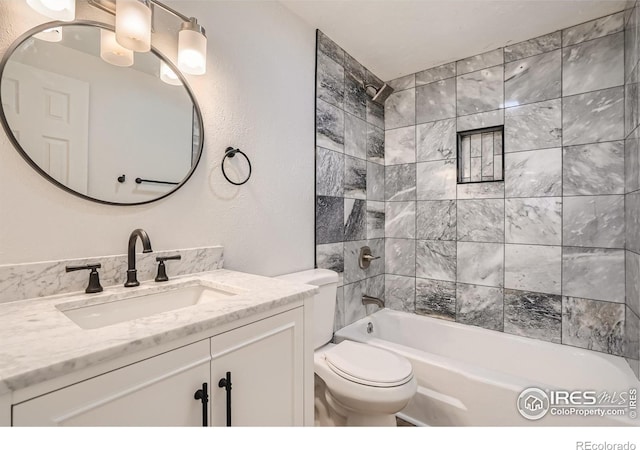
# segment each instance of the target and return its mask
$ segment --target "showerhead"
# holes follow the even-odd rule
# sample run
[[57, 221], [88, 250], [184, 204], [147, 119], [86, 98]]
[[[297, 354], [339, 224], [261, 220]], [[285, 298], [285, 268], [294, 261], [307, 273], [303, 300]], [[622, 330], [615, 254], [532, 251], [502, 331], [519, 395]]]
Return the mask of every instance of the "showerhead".
[[382, 87], [379, 88], [374, 96], [373, 95], [372, 101], [381, 105], [385, 105], [384, 104], [387, 99], [394, 91], [394, 89], [390, 87], [387, 83], [384, 83]]

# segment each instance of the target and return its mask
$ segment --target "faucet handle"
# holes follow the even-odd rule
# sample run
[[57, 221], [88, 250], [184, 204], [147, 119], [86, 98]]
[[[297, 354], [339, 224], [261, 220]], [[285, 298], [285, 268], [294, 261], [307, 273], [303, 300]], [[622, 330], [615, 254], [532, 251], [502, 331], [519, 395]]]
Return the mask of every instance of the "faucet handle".
[[66, 266], [65, 270], [67, 273], [75, 271], [84, 270], [90, 270], [89, 279], [89, 283], [85, 291], [87, 293], [95, 293], [102, 292], [103, 288], [100, 283], [99, 276], [97, 269], [101, 268], [101, 263], [95, 263], [97, 264], [92, 264], [73, 266]]
[[174, 255], [172, 256], [164, 256], [156, 257], [156, 261], [159, 262], [157, 274], [155, 280], [157, 282], [162, 282], [170, 280], [167, 275], [166, 270], [165, 261], [174, 260], [181, 260], [181, 255]]

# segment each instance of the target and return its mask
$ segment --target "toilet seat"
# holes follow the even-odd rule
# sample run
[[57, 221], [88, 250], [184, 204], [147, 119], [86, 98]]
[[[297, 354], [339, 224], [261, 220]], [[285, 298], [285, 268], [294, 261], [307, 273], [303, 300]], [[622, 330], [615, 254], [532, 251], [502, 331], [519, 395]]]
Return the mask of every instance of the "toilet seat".
[[324, 352], [324, 358], [328, 366], [334, 373], [347, 380], [367, 386], [385, 388], [400, 386], [410, 381], [413, 377], [412, 366], [408, 360], [389, 351], [368, 345], [351, 341], [343, 341]]

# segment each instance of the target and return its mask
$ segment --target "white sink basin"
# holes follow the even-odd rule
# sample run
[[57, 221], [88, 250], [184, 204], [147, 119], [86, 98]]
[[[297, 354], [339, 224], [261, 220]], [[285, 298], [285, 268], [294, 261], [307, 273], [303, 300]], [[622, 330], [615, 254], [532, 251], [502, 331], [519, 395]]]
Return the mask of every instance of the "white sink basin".
[[160, 313], [188, 307], [209, 301], [233, 296], [237, 293], [199, 285], [177, 287], [168, 291], [154, 292], [141, 292], [125, 298], [112, 299], [107, 298], [99, 303], [88, 305], [74, 306], [70, 303], [56, 305], [56, 307], [71, 320], [84, 329], [94, 329], [149, 316]]

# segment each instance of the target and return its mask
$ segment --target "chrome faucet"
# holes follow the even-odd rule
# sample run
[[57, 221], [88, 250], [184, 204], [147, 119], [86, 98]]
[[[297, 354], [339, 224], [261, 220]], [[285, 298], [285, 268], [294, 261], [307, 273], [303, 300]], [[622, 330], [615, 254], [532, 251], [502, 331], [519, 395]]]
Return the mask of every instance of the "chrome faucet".
[[384, 308], [385, 304], [384, 300], [366, 295], [362, 295], [362, 303], [363, 305], [374, 304], [378, 306], [380, 308]]
[[124, 286], [127, 287], [132, 287], [139, 286], [139, 281], [137, 280], [136, 259], [135, 252], [136, 248], [137, 238], [139, 237], [143, 246], [143, 253], [148, 253], [152, 252], [150, 240], [148, 235], [143, 229], [136, 229], [130, 234], [128, 245], [128, 261], [127, 280]]

